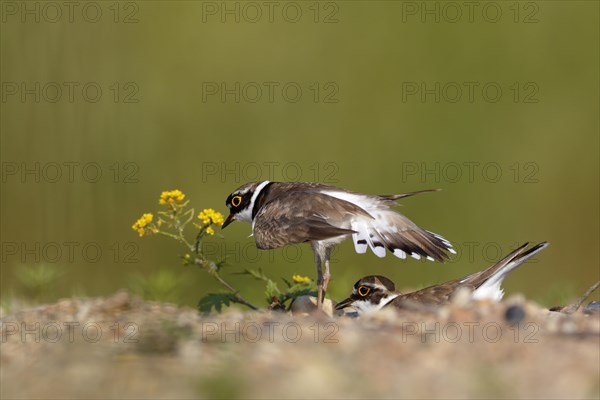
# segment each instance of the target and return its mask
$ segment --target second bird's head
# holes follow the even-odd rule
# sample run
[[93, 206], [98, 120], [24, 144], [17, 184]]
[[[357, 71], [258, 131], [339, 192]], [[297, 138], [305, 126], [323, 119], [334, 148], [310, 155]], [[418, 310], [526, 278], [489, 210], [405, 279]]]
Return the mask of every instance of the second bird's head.
[[374, 275], [364, 277], [355, 283], [351, 295], [346, 299], [336, 305], [336, 310], [341, 310], [347, 307], [353, 307], [359, 314], [380, 309], [396, 297], [398, 294], [395, 290], [395, 284], [389, 279], [383, 276]]
[[226, 201], [226, 205], [229, 209], [230, 213], [221, 228], [224, 229], [232, 222], [236, 220], [251, 222], [253, 218], [253, 213], [257, 212], [254, 207], [257, 197], [265, 186], [271, 182], [268, 181], [262, 181], [258, 182], [250, 182], [243, 185], [238, 188], [227, 197]]

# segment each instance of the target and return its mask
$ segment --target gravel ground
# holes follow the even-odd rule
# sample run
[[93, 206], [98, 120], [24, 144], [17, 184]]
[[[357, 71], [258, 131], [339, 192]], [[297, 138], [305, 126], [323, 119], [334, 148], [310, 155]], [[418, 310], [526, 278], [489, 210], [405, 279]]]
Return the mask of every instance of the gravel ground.
[[289, 314], [249, 312], [231, 309], [221, 314], [204, 317], [194, 310], [169, 304], [142, 301], [124, 291], [107, 298], [66, 299], [54, 304], [19, 310], [1, 316], [1, 398], [79, 398], [415, 398], [600, 398], [600, 314], [550, 312], [516, 295], [501, 304], [460, 302], [436, 310], [388, 311], [359, 318], [324, 318], [293, 316]]

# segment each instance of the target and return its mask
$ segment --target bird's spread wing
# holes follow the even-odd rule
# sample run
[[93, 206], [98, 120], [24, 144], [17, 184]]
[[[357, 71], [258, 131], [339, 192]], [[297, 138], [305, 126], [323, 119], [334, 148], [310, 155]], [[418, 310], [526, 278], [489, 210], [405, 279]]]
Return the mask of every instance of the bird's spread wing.
[[263, 206], [256, 216], [253, 222], [253, 233], [258, 249], [271, 249], [281, 247], [288, 244], [301, 243], [316, 240], [323, 240], [354, 233], [350, 226], [351, 217], [358, 215], [368, 218], [372, 218], [366, 211], [353, 203], [314, 191], [291, 191], [279, 196]]
[[372, 196], [337, 190], [323, 190], [322, 193], [350, 202], [365, 210], [370, 214], [370, 218], [364, 218], [359, 215], [353, 218], [350, 229], [354, 230], [353, 239], [356, 252], [360, 254], [365, 253], [369, 247], [377, 257], [385, 257], [387, 248], [395, 257], [403, 259], [409, 256], [416, 259], [423, 257], [431, 261], [443, 261], [448, 258], [447, 253], [455, 253], [451, 243], [443, 237], [437, 234], [421, 228], [406, 217], [389, 207], [397, 205], [396, 200], [414, 195], [426, 191], [413, 192], [404, 194], [385, 196]]

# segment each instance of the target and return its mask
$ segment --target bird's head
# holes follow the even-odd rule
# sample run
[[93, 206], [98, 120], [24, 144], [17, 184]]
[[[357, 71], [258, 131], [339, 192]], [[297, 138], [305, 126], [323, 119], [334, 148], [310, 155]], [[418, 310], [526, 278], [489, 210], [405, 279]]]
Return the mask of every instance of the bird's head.
[[336, 305], [336, 310], [340, 310], [349, 307], [353, 307], [359, 314], [380, 309], [389, 302], [399, 295], [395, 290], [395, 284], [389, 279], [383, 276], [377, 276], [373, 275], [364, 277], [355, 283], [351, 295], [346, 299]]
[[230, 213], [221, 228], [224, 229], [232, 222], [236, 220], [251, 222], [253, 218], [252, 213], [257, 196], [264, 186], [270, 182], [268, 181], [263, 181], [259, 182], [250, 182], [243, 185], [238, 188], [227, 197], [226, 201], [226, 205], [229, 209]]

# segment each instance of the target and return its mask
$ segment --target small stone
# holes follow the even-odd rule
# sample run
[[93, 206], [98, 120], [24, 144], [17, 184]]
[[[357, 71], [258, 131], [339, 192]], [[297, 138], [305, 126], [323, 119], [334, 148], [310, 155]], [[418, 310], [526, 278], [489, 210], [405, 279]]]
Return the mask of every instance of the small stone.
[[131, 297], [128, 292], [124, 291], [119, 291], [114, 295], [106, 299], [104, 303], [101, 307], [104, 311], [109, 312], [115, 312], [127, 310], [131, 308]]
[[575, 322], [571, 320], [567, 320], [562, 324], [561, 328], [561, 332], [565, 334], [572, 334], [576, 333], [577, 329], [577, 326]]
[[599, 313], [600, 311], [600, 301], [592, 301], [584, 308], [583, 312], [586, 314], [590, 314]]
[[512, 325], [515, 325], [519, 323], [524, 319], [526, 314], [524, 308], [519, 304], [515, 304], [508, 307], [505, 312], [505, 317], [506, 321]]
[[[317, 305], [317, 301], [316, 297], [312, 296], [300, 296], [295, 299], [291, 305], [290, 309], [293, 316], [307, 316], [318, 312]], [[339, 314], [335, 307], [336, 303], [329, 299], [325, 299], [323, 306], [323, 311], [325, 315], [331, 318], [333, 315], [337, 315]]]

